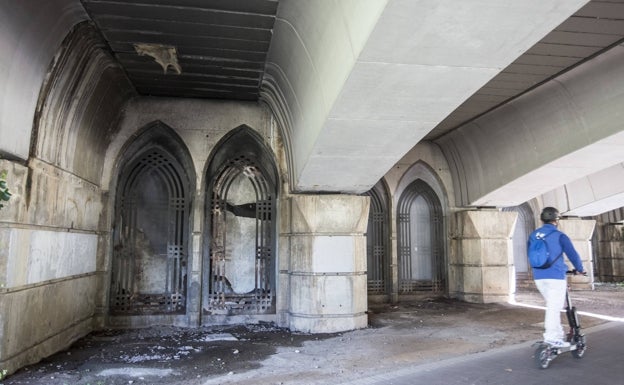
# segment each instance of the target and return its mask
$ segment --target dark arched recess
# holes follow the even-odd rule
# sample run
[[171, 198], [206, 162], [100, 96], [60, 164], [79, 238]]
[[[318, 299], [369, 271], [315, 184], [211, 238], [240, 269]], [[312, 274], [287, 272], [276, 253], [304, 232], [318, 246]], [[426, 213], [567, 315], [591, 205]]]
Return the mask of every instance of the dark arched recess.
[[276, 284], [276, 210], [278, 186], [278, 175], [272, 153], [259, 134], [245, 124], [233, 130], [217, 144], [208, 164], [206, 176], [206, 220], [204, 237], [206, 241], [204, 245], [202, 312], [207, 316], [215, 315], [220, 316], [274, 314], [276, 302], [275, 292]]
[[160, 122], [154, 122], [142, 130], [133, 142], [128, 145], [118, 163], [119, 175], [116, 190], [109, 306], [111, 315], [185, 314], [187, 305], [187, 278], [188, 274], [191, 194], [194, 190], [195, 180], [190, 154], [180, 138], [171, 128]]

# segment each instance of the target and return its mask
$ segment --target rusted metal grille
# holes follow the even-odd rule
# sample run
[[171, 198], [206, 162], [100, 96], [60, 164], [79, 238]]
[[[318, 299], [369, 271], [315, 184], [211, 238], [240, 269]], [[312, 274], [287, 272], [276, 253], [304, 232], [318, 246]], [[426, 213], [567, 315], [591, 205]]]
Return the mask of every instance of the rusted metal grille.
[[189, 182], [185, 178], [180, 165], [173, 157], [157, 147], [145, 152], [123, 170], [120, 179], [114, 236], [114, 247], [111, 276], [110, 313], [115, 314], [142, 314], [184, 313], [186, 308], [187, 251], [187, 230], [189, 207], [187, 196]]
[[422, 180], [416, 180], [407, 187], [399, 200], [397, 217], [398, 280], [398, 288], [399, 294], [415, 294], [421, 292], [439, 292], [445, 289], [445, 265], [442, 253], [442, 241], [441, 204], [434, 191]]
[[[203, 304], [204, 314], [215, 315], [266, 314], [275, 313], [274, 276], [274, 200], [273, 193], [274, 187], [270, 185], [260, 169], [250, 157], [239, 156], [229, 160], [213, 182], [210, 217], [211, 237], [209, 246], [210, 268], [208, 289], [205, 293]], [[232, 203], [231, 199], [248, 199], [243, 203]], [[248, 271], [241, 275], [239, 271]]]

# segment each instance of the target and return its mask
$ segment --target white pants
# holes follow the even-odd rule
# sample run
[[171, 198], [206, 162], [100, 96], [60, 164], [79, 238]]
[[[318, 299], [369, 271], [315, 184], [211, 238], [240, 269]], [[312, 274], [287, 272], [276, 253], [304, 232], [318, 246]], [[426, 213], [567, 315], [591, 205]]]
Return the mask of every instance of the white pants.
[[564, 307], [567, 284], [567, 280], [555, 279], [540, 279], [535, 281], [536, 285], [546, 302], [545, 320], [544, 321], [545, 331], [543, 335], [545, 341], [562, 340], [564, 336], [564, 331], [561, 325], [561, 311]]

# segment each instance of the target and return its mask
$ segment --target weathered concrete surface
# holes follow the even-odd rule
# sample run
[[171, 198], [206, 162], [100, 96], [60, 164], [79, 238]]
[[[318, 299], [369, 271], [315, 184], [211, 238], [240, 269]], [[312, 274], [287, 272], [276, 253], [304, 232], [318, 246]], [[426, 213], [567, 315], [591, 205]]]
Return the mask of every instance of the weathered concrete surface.
[[3, 27], [3, 50], [0, 56], [0, 90], [0, 135], [3, 139], [0, 143], [0, 151], [11, 154], [22, 159], [28, 158], [34, 116], [40, 91], [50, 64], [60, 44], [74, 25], [87, 19], [87, 15], [80, 3], [74, 0], [52, 0], [43, 2], [20, 2], [18, 7], [16, 3], [7, 1], [0, 3], [0, 23]]
[[575, 276], [570, 278], [571, 285], [575, 288], [582, 289], [592, 289], [594, 280], [593, 261], [593, 254], [591, 241], [594, 230], [596, 224], [596, 220], [588, 220], [573, 219], [569, 220], [560, 220], [558, 228], [563, 232], [569, 236], [575, 248], [579, 254], [584, 267], [589, 274], [586, 276]]
[[607, 282], [619, 282], [624, 281], [624, 225], [620, 224], [606, 224], [602, 226], [602, 236], [599, 242], [599, 252], [600, 258], [597, 265], [599, 270], [595, 274], [601, 279]]
[[229, 132], [234, 128], [244, 124], [257, 131], [274, 151], [278, 153], [279, 133], [269, 109], [264, 105], [254, 102], [234, 102], [230, 101], [150, 97], [134, 98], [125, 106], [118, 133], [111, 142], [106, 152], [102, 178], [102, 188], [108, 190], [112, 187], [119, 167], [117, 163], [124, 149], [140, 131], [158, 121], [175, 131], [187, 147], [193, 161], [197, 178], [196, 187], [205, 183], [205, 171], [207, 161], [216, 144]]
[[5, 37], [17, 54], [1, 56], [12, 60], [10, 71], [3, 71], [0, 80], [4, 91], [0, 97], [0, 133], [3, 139], [0, 145], [1, 154], [11, 154], [10, 160], [0, 160], [0, 170], [7, 170], [7, 186], [13, 195], [0, 213], [0, 341], [0, 368], [11, 370], [36, 361], [64, 347], [92, 330], [98, 280], [96, 275], [102, 196], [100, 181], [106, 148], [115, 130], [122, 106], [134, 92], [124, 74], [108, 52], [100, 35], [88, 24], [74, 25], [87, 16], [79, 3], [57, 0], [34, 7], [34, 3], [0, 6], [0, 17], [16, 16], [6, 23]]
[[502, 4], [495, 0], [480, 0], [469, 3], [449, 1], [414, 1], [302, 2], [295, 0], [281, 0], [275, 23], [274, 36], [268, 55], [262, 97], [271, 105], [283, 128], [294, 158], [289, 169], [293, 189], [297, 191], [333, 191], [359, 193], [367, 191], [408, 151], [461, 103], [525, 51], [582, 6], [587, 0], [534, 0]]
[[368, 221], [369, 198], [361, 196], [331, 195], [294, 195], [282, 204], [289, 206], [289, 210], [285, 211], [281, 223], [281, 242], [280, 255], [288, 259], [288, 268], [282, 271], [280, 263], [280, 283], [285, 284], [286, 292], [281, 292], [288, 297], [288, 311], [284, 316], [288, 318], [288, 325], [294, 330], [309, 332], [333, 332], [356, 329], [365, 327], [367, 322], [366, 309], [367, 304], [366, 257], [366, 239], [364, 235]]
[[514, 289], [513, 251], [512, 236], [518, 213], [512, 212], [503, 212], [492, 210], [482, 210], [480, 211], [461, 211], [455, 214], [457, 228], [452, 230], [453, 236], [449, 258], [449, 292], [451, 296], [470, 302], [484, 303], [493, 302], [505, 302], [509, 300]]
[[95, 275], [98, 238], [96, 231], [101, 207], [99, 187], [59, 168], [33, 159], [28, 167], [6, 160], [0, 161], [0, 166], [7, 171], [7, 182], [12, 195], [11, 199], [0, 212], [0, 322], [0, 367], [12, 370], [39, 360], [65, 347], [92, 330], [92, 316], [95, 311], [96, 286], [97, 280]]
[[12, 371], [37, 361], [69, 346], [75, 341], [92, 331], [92, 319], [95, 309], [95, 300], [96, 278], [92, 273], [65, 279], [49, 280], [44, 283], [21, 286], [16, 289], [0, 289], [0, 342], [0, 368]]

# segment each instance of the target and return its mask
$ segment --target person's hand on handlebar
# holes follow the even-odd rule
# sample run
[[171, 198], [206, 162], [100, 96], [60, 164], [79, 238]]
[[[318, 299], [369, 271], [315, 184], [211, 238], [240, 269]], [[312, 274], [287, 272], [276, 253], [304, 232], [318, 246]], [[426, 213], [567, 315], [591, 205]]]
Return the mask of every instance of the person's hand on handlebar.
[[587, 272], [585, 271], [580, 272], [575, 269], [565, 272], [567, 273], [566, 274], [576, 275], [580, 275], [587, 276]]

